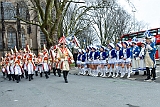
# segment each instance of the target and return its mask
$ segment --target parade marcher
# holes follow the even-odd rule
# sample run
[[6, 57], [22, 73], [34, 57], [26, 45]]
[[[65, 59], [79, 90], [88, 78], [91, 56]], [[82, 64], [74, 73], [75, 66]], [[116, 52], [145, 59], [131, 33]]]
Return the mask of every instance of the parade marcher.
[[[156, 80], [156, 76], [155, 65], [155, 53], [156, 51], [155, 44], [152, 40], [152, 39], [151, 35], [147, 35], [146, 38], [146, 48], [145, 61], [146, 65], [147, 77], [145, 80], [147, 81], [151, 79], [154, 80]], [[151, 74], [150, 71], [150, 67], [151, 69]], [[151, 77], [152, 75], [152, 79]]]
[[88, 56], [88, 63], [87, 61], [88, 65], [88, 75], [92, 76], [92, 73], [93, 63], [91, 55], [92, 57], [92, 46], [89, 46], [88, 51], [89, 49]]
[[10, 66], [9, 59], [7, 57], [6, 63], [6, 67], [7, 77], [9, 78], [9, 82], [11, 79], [11, 75]]
[[40, 77], [42, 77], [43, 71], [43, 53], [39, 52], [38, 55], [38, 68], [40, 75]]
[[86, 61], [85, 63], [86, 57], [85, 51], [86, 50], [82, 49], [82, 54], [81, 61], [81, 65], [82, 75], [86, 75]]
[[99, 60], [99, 66], [97, 67], [97, 71], [98, 71], [102, 74], [99, 76], [101, 76], [105, 77], [106, 73], [106, 69], [105, 68], [107, 55], [104, 48], [106, 47], [102, 46], [100, 47]]
[[90, 63], [91, 67], [90, 65], [91, 69], [91, 75], [94, 76], [98, 76], [97, 69], [98, 62], [98, 58], [99, 58], [97, 50], [96, 51], [97, 47], [96, 46], [92, 46], [92, 51], [91, 49], [89, 60], [90, 58]]
[[139, 54], [140, 50], [138, 46], [137, 45], [137, 39], [138, 38], [134, 37], [131, 42], [132, 42], [132, 54], [133, 54], [132, 58], [133, 56], [132, 61], [132, 71], [136, 72], [135, 73], [135, 75], [139, 75], [139, 59], [140, 61]]
[[63, 72], [63, 76], [66, 84], [67, 82], [68, 84], [68, 79], [67, 78], [70, 68], [69, 64], [69, 60], [68, 60], [70, 56], [72, 64], [74, 62], [72, 53], [71, 53], [67, 47], [66, 46], [66, 41], [64, 36], [60, 38], [59, 42], [61, 45], [62, 46], [58, 49], [57, 53], [58, 51], [57, 56], [61, 61], [61, 67], [60, 67]]
[[47, 80], [49, 78], [48, 74], [49, 70], [48, 59], [48, 57], [44, 57], [43, 68], [44, 73]]
[[18, 84], [20, 80], [20, 76], [22, 75], [22, 69], [20, 65], [20, 63], [17, 59], [15, 62], [14, 70], [15, 74], [15, 78], [17, 82]]
[[128, 49], [129, 43], [126, 41], [123, 42], [122, 54], [121, 59], [122, 57], [122, 66], [121, 73], [121, 77], [122, 79], [127, 71], [128, 74], [127, 78], [130, 78], [130, 52], [131, 54], [130, 49], [129, 47]]
[[32, 57], [29, 57], [28, 60], [27, 67], [29, 80], [30, 82], [33, 78], [35, 67], [35, 66], [32, 60]]
[[1, 68], [3, 76], [5, 79], [6, 70], [5, 65], [5, 61], [3, 57], [1, 57], [1, 62], [2, 60], [1, 64], [2, 68]]
[[122, 64], [122, 60], [123, 52], [121, 48], [122, 48], [122, 47], [121, 43], [117, 43], [116, 46], [116, 56], [115, 65], [116, 73], [116, 77], [118, 77], [121, 69]]
[[[115, 47], [113, 43], [109, 43], [108, 47], [109, 49], [108, 63], [108, 67], [109, 73], [108, 77], [111, 77], [109, 76], [115, 77], [115, 68], [114, 68], [116, 57], [116, 53], [114, 47]], [[113, 72], [113, 75], [110, 73]]]
[[78, 52], [76, 51], [74, 51], [73, 58], [74, 58], [75, 66], [76, 68], [77, 66], [77, 60]]
[[15, 75], [14, 68], [14, 64], [13, 57], [11, 57], [10, 60], [10, 73], [12, 74], [10, 74], [13, 81], [15, 80]]
[[38, 76], [38, 59], [39, 58], [35, 57], [35, 62], [34, 60], [35, 68], [35, 76]]
[[145, 69], [146, 71], [145, 67], [145, 63], [144, 59], [145, 53], [145, 43], [146, 45], [145, 41], [142, 41], [141, 44], [141, 49], [139, 55], [140, 61], [139, 66], [139, 70], [144, 72], [144, 75], [146, 75], [146, 72]]
[[86, 70], [87, 72], [88, 70], [87, 75], [90, 75], [91, 74], [91, 70], [89, 66], [89, 56], [90, 50], [89, 52], [89, 47], [88, 47], [84, 50], [86, 51], [85, 56], [86, 54], [85, 64], [86, 62]]
[[78, 72], [79, 75], [82, 74], [81, 65], [82, 60], [81, 62], [82, 56], [82, 51], [83, 50], [79, 49], [78, 50], [77, 63], [78, 70], [79, 74]]

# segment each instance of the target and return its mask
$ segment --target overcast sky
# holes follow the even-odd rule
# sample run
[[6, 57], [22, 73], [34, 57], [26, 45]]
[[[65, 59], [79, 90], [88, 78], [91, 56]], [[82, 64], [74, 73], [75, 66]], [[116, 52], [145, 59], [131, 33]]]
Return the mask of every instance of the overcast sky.
[[[144, 22], [149, 24], [148, 29], [152, 28], [156, 28], [160, 27], [160, 0], [130, 0], [134, 5], [136, 9], [135, 15], [136, 19], [140, 21], [143, 20]], [[128, 10], [128, 12], [132, 14], [133, 15], [132, 9], [128, 4], [126, 1], [128, 0], [117, 0], [124, 8]]]

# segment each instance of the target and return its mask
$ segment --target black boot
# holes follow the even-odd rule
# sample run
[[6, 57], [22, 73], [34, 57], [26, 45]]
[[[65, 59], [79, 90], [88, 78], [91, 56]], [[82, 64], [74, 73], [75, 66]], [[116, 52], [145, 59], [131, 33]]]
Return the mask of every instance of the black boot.
[[31, 78], [33, 81], [33, 75], [35, 74], [31, 74]]
[[44, 72], [45, 74], [46, 79], [48, 79], [49, 78], [48, 73], [49, 72]]
[[24, 73], [22, 73], [21, 78], [24, 78]]
[[8, 74], [9, 81], [11, 81], [11, 74]]
[[155, 68], [152, 68], [151, 72], [152, 74], [152, 78], [153, 76], [152, 80], [156, 80], [156, 75]]
[[38, 76], [38, 71], [35, 71], [35, 75]]
[[67, 83], [68, 83], [67, 77], [68, 73], [68, 71], [63, 71], [63, 76], [66, 84]]
[[42, 71], [40, 74], [40, 77], [42, 77]]
[[143, 72], [145, 73], [141, 76], [145, 76], [146, 75], [146, 71]]
[[58, 69], [57, 70], [59, 77], [61, 77], [61, 71], [62, 70]]
[[20, 82], [21, 80], [21, 76], [23, 75], [18, 75], [19, 79]]
[[134, 75], [139, 75], [139, 71], [136, 71]]
[[25, 76], [27, 80], [28, 78], [28, 71], [25, 70]]
[[54, 66], [53, 69], [53, 73], [56, 77], [56, 70]]
[[16, 75], [16, 78], [18, 84], [19, 82], [19, 75]]
[[150, 71], [149, 67], [146, 67], [147, 77], [145, 80], [149, 80], [150, 78]]
[[12, 79], [14, 82], [15, 78], [15, 75], [13, 73], [12, 75]]
[[29, 76], [29, 81], [31, 81], [31, 74], [27, 75]]
[[48, 75], [50, 75], [50, 70], [49, 68]]

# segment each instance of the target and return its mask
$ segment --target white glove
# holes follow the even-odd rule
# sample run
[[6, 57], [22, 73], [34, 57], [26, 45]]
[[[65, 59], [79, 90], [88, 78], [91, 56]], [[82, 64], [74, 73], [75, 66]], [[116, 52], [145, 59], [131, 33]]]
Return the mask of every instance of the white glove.
[[71, 60], [72, 63], [74, 63], [74, 60]]
[[61, 61], [64, 61], [64, 59], [61, 59]]

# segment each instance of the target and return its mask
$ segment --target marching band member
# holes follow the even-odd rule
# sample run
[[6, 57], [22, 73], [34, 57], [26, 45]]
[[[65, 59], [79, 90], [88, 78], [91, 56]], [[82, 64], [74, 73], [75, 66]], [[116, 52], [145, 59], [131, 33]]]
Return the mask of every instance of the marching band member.
[[59, 42], [61, 45], [62, 46], [58, 49], [57, 53], [58, 51], [57, 56], [57, 58], [61, 59], [61, 67], [60, 67], [63, 72], [63, 76], [66, 84], [67, 82], [68, 84], [67, 76], [70, 69], [69, 65], [69, 61], [68, 60], [70, 56], [72, 64], [74, 62], [72, 53], [70, 52], [68, 48], [67, 48], [65, 44], [66, 44], [66, 41], [64, 36], [60, 38]]
[[2, 57], [1, 56], [2, 63], [1, 61], [2, 70], [1, 68], [3, 76], [5, 78], [6, 71], [5, 62], [4, 58]]
[[132, 42], [132, 47], [133, 45], [132, 50], [133, 57], [132, 60], [132, 70], [135, 71], [135, 75], [139, 75], [139, 70], [138, 72], [139, 66], [139, 54], [140, 50], [138, 46], [136, 45], [137, 41], [136, 37], [134, 37], [131, 42]]
[[145, 68], [145, 63], [144, 59], [145, 53], [145, 44], [146, 44], [143, 40], [141, 43], [141, 49], [139, 55], [140, 61], [139, 66], [139, 70], [143, 71], [144, 73], [144, 75], [146, 75], [146, 71], [143, 70], [147, 70]]
[[89, 64], [89, 55], [90, 51], [88, 46], [85, 51], [86, 51], [86, 60], [85, 58], [86, 66], [86, 71], [89, 71], [87, 72], [88, 74], [86, 75], [90, 75], [91, 74], [91, 70], [89, 66], [90, 62]]
[[43, 68], [43, 70], [45, 74], [46, 79], [50, 78], [49, 77], [48, 74], [49, 70], [48, 59], [48, 57], [44, 57]]
[[88, 68], [89, 66], [88, 71], [88, 75], [92, 76], [92, 65], [93, 67], [92, 62], [92, 58], [91, 60], [92, 56], [91, 58], [92, 50], [92, 46], [89, 46], [89, 49], [88, 56], [89, 54], [88, 59]]
[[9, 78], [9, 82], [11, 79], [11, 73], [10, 69], [9, 58], [7, 58], [6, 61], [6, 67], [7, 77]]
[[77, 65], [79, 73], [77, 74], [82, 74], [81, 65], [82, 60], [81, 62], [82, 56], [82, 51], [83, 50], [79, 49], [78, 50], [77, 63]]
[[122, 60], [122, 66], [121, 73], [121, 77], [122, 79], [127, 71], [128, 74], [127, 78], [130, 78], [130, 71], [129, 67], [130, 61], [130, 48], [128, 48], [129, 44], [127, 41], [124, 41], [123, 43], [122, 54], [124, 55], [121, 56]]
[[[152, 76], [152, 80], [156, 80], [155, 64], [155, 51], [156, 53], [155, 43], [150, 39], [152, 39], [151, 35], [147, 35], [146, 38], [146, 48], [145, 61], [146, 65], [147, 77], [145, 80], [147, 81], [151, 79], [151, 75]], [[150, 67], [151, 69], [151, 74], [150, 71]]]
[[2, 72], [4, 79], [5, 77], [6, 69], [4, 65], [2, 65]]
[[27, 65], [27, 61], [25, 57], [23, 60], [23, 66], [22, 66], [26, 79], [28, 79], [28, 74]]
[[96, 46], [92, 46], [92, 49], [90, 55], [91, 62], [92, 76], [98, 76], [97, 69], [97, 65], [98, 65], [97, 61], [99, 57], [99, 55], [97, 51], [96, 50], [97, 47]]
[[122, 59], [123, 53], [121, 47], [122, 49], [122, 47], [121, 43], [117, 43], [116, 46], [116, 56], [115, 65], [116, 73], [116, 77], [120, 76], [119, 75], [119, 71], [121, 70], [122, 63]]
[[21, 74], [22, 74], [22, 69], [19, 63], [20, 63], [17, 59], [15, 62], [14, 70], [15, 74], [15, 78], [17, 81], [17, 83], [19, 83]]
[[35, 76], [38, 76], [38, 59], [35, 55], [35, 62], [34, 60], [35, 68]]
[[82, 49], [82, 53], [81, 62], [81, 66], [82, 74], [85, 75], [86, 74], [85, 70], [86, 71], [85, 67], [86, 69], [86, 61], [85, 63], [86, 57], [85, 51], [86, 50]]
[[[55, 69], [57, 72], [59, 77], [61, 77], [61, 69], [60, 68], [61, 62], [57, 55], [58, 55], [58, 46], [57, 49], [55, 51], [56, 55], [55, 56]], [[56, 72], [55, 71], [55, 73], [56, 73]]]
[[39, 52], [38, 55], [38, 68], [40, 73], [40, 77], [42, 77], [43, 69], [43, 57], [41, 52]]
[[14, 64], [13, 57], [11, 57], [10, 60], [10, 69], [11, 77], [14, 82], [15, 79], [15, 75], [14, 68]]
[[56, 55], [56, 51], [55, 53], [57, 46], [56, 45], [54, 46], [52, 46], [49, 51], [50, 55], [50, 57], [52, 60], [52, 65], [53, 73], [56, 77], [56, 73], [55, 62], [56, 58], [55, 60]]
[[[116, 55], [114, 47], [115, 47], [113, 43], [109, 43], [108, 48], [109, 48], [109, 52], [108, 63], [108, 67], [109, 73], [108, 77], [110, 77], [112, 75], [112, 77], [115, 77], [115, 71], [114, 67]], [[113, 76], [111, 73], [111, 72], [113, 72]]]
[[32, 57], [29, 57], [28, 60], [27, 67], [29, 80], [30, 82], [33, 78], [35, 67], [35, 66], [32, 60]]
[[[106, 76], [106, 72], [105, 69], [106, 71], [105, 67], [106, 63], [107, 53], [105, 51], [104, 46], [101, 46], [100, 49], [99, 57], [99, 61], [100, 65], [98, 66], [100, 66], [100, 70], [98, 70], [96, 71], [100, 71], [101, 75], [99, 75], [105, 77]], [[98, 67], [96, 68], [98, 69]]]

